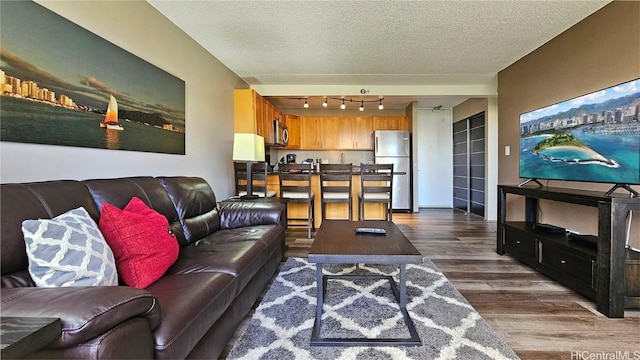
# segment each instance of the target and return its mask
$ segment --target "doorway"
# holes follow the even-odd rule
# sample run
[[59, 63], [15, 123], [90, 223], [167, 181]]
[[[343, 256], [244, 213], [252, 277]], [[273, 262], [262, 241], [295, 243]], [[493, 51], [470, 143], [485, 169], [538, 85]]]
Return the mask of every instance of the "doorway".
[[417, 138], [417, 157], [418, 172], [417, 176], [418, 206], [422, 208], [452, 208], [452, 202], [452, 136], [452, 109], [418, 109]]

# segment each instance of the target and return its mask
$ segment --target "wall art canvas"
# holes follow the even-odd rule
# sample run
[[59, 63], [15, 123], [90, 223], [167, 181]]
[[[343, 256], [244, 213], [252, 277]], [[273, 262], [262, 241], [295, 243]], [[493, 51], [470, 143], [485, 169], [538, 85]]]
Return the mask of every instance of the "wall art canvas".
[[185, 154], [185, 82], [41, 6], [31, 1], [2, 1], [0, 19], [0, 141], [177, 154]]

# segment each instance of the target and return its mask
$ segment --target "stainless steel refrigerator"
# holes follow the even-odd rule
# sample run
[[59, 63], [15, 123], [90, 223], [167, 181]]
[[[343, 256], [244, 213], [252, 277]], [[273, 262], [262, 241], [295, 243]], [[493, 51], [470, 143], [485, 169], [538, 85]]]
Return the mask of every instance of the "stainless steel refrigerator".
[[411, 168], [411, 141], [409, 131], [382, 130], [374, 132], [374, 161], [378, 164], [394, 164], [393, 190], [392, 209], [399, 210], [412, 211]]

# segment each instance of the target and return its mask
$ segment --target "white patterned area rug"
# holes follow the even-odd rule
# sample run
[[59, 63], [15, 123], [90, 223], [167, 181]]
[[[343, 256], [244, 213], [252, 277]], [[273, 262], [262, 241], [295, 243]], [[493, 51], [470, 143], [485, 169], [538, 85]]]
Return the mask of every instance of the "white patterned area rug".
[[[276, 359], [280, 360], [293, 359], [481, 359], [518, 359], [517, 355], [493, 331], [489, 326], [430, 260], [425, 259], [423, 265], [407, 265], [407, 309], [415, 325], [422, 342], [422, 346], [357, 346], [353, 347], [309, 346], [316, 308], [316, 266], [301, 258], [289, 258], [284, 265], [226, 359]], [[331, 280], [327, 282], [321, 337], [348, 337], [387, 338], [409, 337], [409, 333], [388, 281], [383, 279], [351, 280]], [[392, 275], [398, 282], [399, 266], [365, 265], [360, 266], [361, 274]], [[355, 264], [324, 265], [324, 275], [336, 275], [355, 273]]]

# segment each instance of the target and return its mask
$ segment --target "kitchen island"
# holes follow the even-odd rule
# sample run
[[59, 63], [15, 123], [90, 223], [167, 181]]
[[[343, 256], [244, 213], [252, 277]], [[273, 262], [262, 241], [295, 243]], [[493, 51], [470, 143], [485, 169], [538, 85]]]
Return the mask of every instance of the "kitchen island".
[[[321, 207], [320, 174], [313, 171], [311, 178], [311, 185], [315, 198], [315, 215], [314, 228], [319, 228], [322, 222]], [[328, 203], [326, 206], [326, 213], [327, 219], [348, 219], [348, 209], [345, 203]], [[385, 208], [385, 204], [377, 203], [366, 203], [365, 208], [366, 220], [382, 220], [386, 219]], [[358, 219], [359, 214], [358, 203], [358, 194], [361, 188], [360, 177], [360, 173], [354, 173], [352, 179], [352, 207], [353, 211], [352, 216], [354, 221]], [[288, 217], [293, 218], [307, 218], [307, 205], [303, 203], [288, 203]], [[280, 196], [279, 181], [278, 173], [268, 173], [267, 185], [268, 189], [274, 191], [278, 197]], [[301, 225], [306, 225], [306, 222], [301, 222]]]

